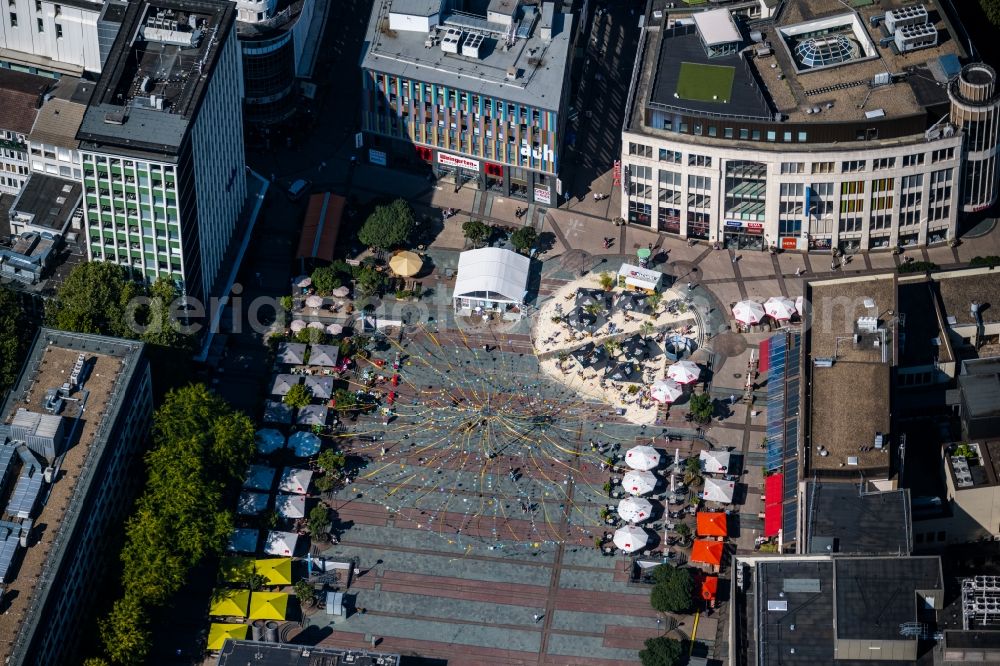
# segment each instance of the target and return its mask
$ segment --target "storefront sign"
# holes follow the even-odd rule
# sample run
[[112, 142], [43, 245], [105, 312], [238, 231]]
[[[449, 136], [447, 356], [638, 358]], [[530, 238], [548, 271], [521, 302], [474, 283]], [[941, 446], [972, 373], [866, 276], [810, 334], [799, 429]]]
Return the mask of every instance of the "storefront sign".
[[370, 163], [375, 165], [382, 166], [387, 166], [387, 156], [385, 152], [378, 150], [373, 149], [369, 149], [369, 159]]
[[783, 237], [781, 240], [781, 249], [793, 250], [797, 249], [797, 237]]
[[551, 203], [551, 198], [549, 189], [544, 187], [534, 187], [534, 200], [539, 203], [545, 204], [547, 205]]
[[478, 172], [481, 169], [478, 161], [464, 157], [441, 152], [437, 152], [437, 159], [438, 163], [447, 166], [466, 169]]
[[621, 162], [615, 159], [613, 169], [613, 183], [615, 187], [621, 184]]
[[725, 220], [725, 226], [730, 229], [737, 228], [742, 228], [742, 223], [738, 221]]
[[752, 230], [756, 230], [763, 231], [763, 224], [755, 222], [748, 222], [746, 225], [748, 229]]

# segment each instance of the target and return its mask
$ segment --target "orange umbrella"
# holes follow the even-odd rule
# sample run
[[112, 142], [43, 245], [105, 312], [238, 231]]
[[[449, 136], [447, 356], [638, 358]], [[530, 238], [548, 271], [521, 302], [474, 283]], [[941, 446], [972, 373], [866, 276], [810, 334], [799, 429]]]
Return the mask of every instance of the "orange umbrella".
[[697, 512], [697, 532], [698, 536], [715, 536], [724, 537], [728, 536], [727, 521], [725, 512]]
[[696, 540], [693, 545], [691, 553], [690, 561], [696, 563], [703, 563], [715, 566], [721, 565], [723, 553], [723, 543], [719, 541], [703, 540]]
[[718, 587], [718, 576], [707, 576], [702, 580], [701, 589], [701, 597], [706, 601], [711, 601], [716, 599]]

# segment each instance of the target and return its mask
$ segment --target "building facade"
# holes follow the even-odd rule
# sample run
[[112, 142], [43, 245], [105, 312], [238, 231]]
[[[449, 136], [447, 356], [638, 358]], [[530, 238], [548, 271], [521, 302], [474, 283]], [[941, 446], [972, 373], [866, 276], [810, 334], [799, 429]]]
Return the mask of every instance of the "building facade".
[[572, 40], [572, 15], [556, 12], [553, 3], [521, 7], [517, 1], [492, 0], [485, 16], [470, 15], [464, 6], [453, 12], [445, 3], [376, 3], [369, 27], [368, 48], [363, 59], [362, 129], [367, 136], [364, 157], [374, 165], [428, 165], [440, 177], [542, 205], [557, 204], [561, 144], [567, 106]]
[[17, 194], [23, 186], [30, 172], [28, 159], [27, 136], [34, 123], [45, 94], [51, 86], [53, 80], [25, 73], [0, 69], [0, 193]]
[[104, 3], [85, 0], [74, 0], [55, 2], [51, 0], [8, 0], [0, 22], [0, 42], [4, 49], [0, 62], [0, 67], [4, 67], [57, 76], [63, 74], [80, 75], [85, 72], [100, 73], [102, 63], [98, 39], [98, 23]]
[[[47, 529], [13, 554], [21, 563], [14, 574], [7, 570], [1, 587], [9, 618], [4, 624], [0, 658], [11, 665], [70, 663], [79, 644], [84, 614], [89, 611], [99, 571], [115, 558], [106, 547], [110, 530], [119, 529], [134, 486], [127, 478], [129, 467], [147, 437], [151, 423], [152, 405], [150, 374], [142, 343], [106, 337], [42, 329], [35, 340], [19, 380], [5, 403], [0, 429], [0, 461], [18, 462], [2, 451], [26, 443], [28, 455], [19, 455], [22, 477], [31, 465], [60, 465], [60, 475], [40, 481], [38, 497], [44, 493], [51, 500], [18, 505], [28, 525], [46, 523]], [[72, 396], [55, 412], [46, 405], [52, 387], [59, 399]], [[7, 520], [0, 525], [0, 535], [11, 533], [26, 523]], [[47, 431], [30, 427], [34, 423], [51, 425]], [[5, 512], [9, 518], [14, 507], [9, 503]]]
[[[749, 20], [721, 9], [710, 13], [715, 20], [655, 26], [644, 31], [622, 139], [621, 216], [630, 222], [687, 238], [706, 239], [733, 249], [861, 250], [941, 243], [956, 238], [962, 212], [982, 210], [996, 200], [997, 94], [993, 69], [981, 64], [960, 65], [966, 56], [947, 12], [937, 6], [920, 30], [936, 39], [900, 49], [885, 26], [899, 2], [885, 2], [847, 14], [841, 2], [814, 2], [808, 17], [796, 3], [787, 3], [780, 19]], [[720, 40], [739, 49], [734, 54], [719, 48]], [[710, 76], [724, 71], [721, 82]]]
[[[230, 3], [165, 1], [130, 3], [120, 33], [79, 129], [89, 259], [120, 263], [145, 280], [169, 279], [191, 297], [204, 298], [216, 283], [246, 197], [246, 178], [241, 107], [242, 83], [240, 52], [235, 33], [235, 7]], [[160, 53], [172, 55], [173, 70], [165, 76], [159, 71]]]

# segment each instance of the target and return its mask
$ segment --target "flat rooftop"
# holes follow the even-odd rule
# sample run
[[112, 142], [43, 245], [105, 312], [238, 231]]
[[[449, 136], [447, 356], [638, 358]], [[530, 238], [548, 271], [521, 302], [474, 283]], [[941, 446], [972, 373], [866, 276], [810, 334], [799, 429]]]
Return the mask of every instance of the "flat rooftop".
[[[887, 0], [858, 7], [836, 0], [799, 0], [785, 3], [778, 24], [762, 29], [762, 42], [770, 46], [770, 54], [757, 55], [746, 24], [738, 19], [744, 54], [709, 58], [690, 16], [687, 25], [652, 30], [637, 93], [632, 126], [656, 134], [663, 132], [640, 123], [646, 102], [666, 104], [693, 115], [712, 114], [758, 118], [779, 113], [789, 122], [813, 121], [818, 123], [864, 121], [866, 112], [879, 112], [890, 118], [933, 116], [937, 111], [928, 111], [948, 103], [946, 84], [957, 59], [968, 58], [951, 20], [935, 0], [923, 1], [937, 34], [937, 46], [899, 53], [894, 44], [880, 47], [880, 40], [888, 36], [883, 23], [873, 27], [870, 19], [887, 11], [914, 4], [911, 0]], [[733, 66], [735, 70], [732, 99], [711, 101], [675, 98], [677, 70], [682, 62]], [[794, 47], [811, 36], [812, 22], [833, 22], [832, 34], [844, 33], [857, 48], [856, 56], [844, 63], [803, 69]], [[893, 83], [873, 88], [869, 85], [877, 75], [906, 73]], [[687, 136], [694, 141], [710, 141], [703, 137]], [[670, 17], [682, 18], [676, 11]]]
[[830, 558], [790, 559], [777, 559], [758, 564], [756, 574], [757, 590], [756, 610], [759, 634], [757, 638], [758, 664], [765, 666], [777, 666], [791, 664], [828, 664], [833, 662], [833, 639], [834, 617], [833, 590], [834, 568]]
[[25, 364], [20, 380], [8, 397], [2, 412], [2, 422], [8, 425], [19, 408], [47, 414], [43, 403], [47, 389], [60, 386], [67, 381], [79, 354], [83, 352], [91, 365], [83, 389], [73, 395], [78, 398], [86, 391], [86, 419], [78, 419], [81, 402], [66, 401], [62, 412], [68, 441], [60, 462], [61, 473], [55, 484], [46, 484], [42, 491], [45, 501], [33, 517], [34, 525], [46, 525], [44, 530], [34, 530], [35, 543], [26, 549], [20, 549], [23, 556], [0, 602], [0, 612], [5, 618], [0, 624], [0, 664], [11, 656], [14, 641], [22, 630], [28, 608], [43, 600], [50, 590], [49, 585], [37, 585], [43, 571], [55, 572], [69, 554], [64, 545], [71, 532], [63, 533], [64, 528], [74, 529], [78, 515], [73, 513], [72, 522], [64, 524], [68, 509], [82, 500], [88, 490], [90, 475], [84, 475], [84, 461], [106, 443], [97, 433], [114, 417], [120, 404], [119, 388], [128, 382], [117, 382], [135, 370], [135, 357], [142, 347], [140, 343], [95, 336], [68, 333], [42, 328]]
[[898, 280], [898, 301], [900, 317], [905, 317], [905, 324], [901, 326], [899, 334], [899, 363], [900, 367], [928, 366], [936, 363], [948, 363], [954, 360], [948, 333], [942, 327], [944, 319], [937, 297], [937, 284], [932, 280], [921, 278], [914, 280]]
[[912, 536], [909, 491], [905, 489], [883, 492], [868, 492], [851, 483], [835, 483], [807, 482], [805, 496], [808, 553], [815, 554], [837, 553], [852, 554], [909, 554], [912, 549]]
[[83, 119], [77, 137], [85, 146], [108, 144], [123, 148], [175, 155], [183, 142], [189, 123], [194, 119], [234, 21], [236, 7], [230, 3], [218, 3], [207, 0], [143, 0], [129, 3], [123, 22]]
[[977, 457], [969, 458], [952, 455], [945, 455], [947, 472], [951, 477], [957, 491], [975, 489], [1000, 485], [1000, 440], [992, 439], [968, 443], [970, 448], [977, 453]]
[[225, 644], [218, 658], [218, 666], [244, 666], [249, 663], [259, 666], [398, 666], [400, 662], [400, 655], [354, 650], [348, 650], [332, 648], [229, 640]]
[[[458, 29], [468, 26], [466, 33], [484, 34], [479, 58], [462, 55], [443, 51], [440, 45], [425, 46], [428, 36], [425, 31], [391, 30], [385, 21], [389, 11], [389, 0], [379, 0], [372, 11], [366, 39], [368, 46], [362, 61], [363, 69], [447, 86], [477, 94], [554, 111], [560, 107], [573, 29], [573, 16], [555, 11], [552, 21], [551, 40], [545, 40], [540, 37], [542, 19], [536, 17], [534, 28], [527, 36], [517, 36], [511, 49], [505, 49], [503, 41], [505, 28], [502, 24], [491, 23], [483, 16], [447, 10], [441, 12], [440, 19], [444, 24], [439, 30], [439, 36], [444, 36], [446, 29], [453, 25]], [[426, 6], [421, 11], [426, 14], [442, 3], [419, 3]], [[519, 12], [537, 12], [541, 7], [522, 7]], [[506, 74], [513, 68], [518, 74], [512, 81]], [[397, 11], [417, 11], [412, 6]]]
[[[891, 468], [891, 445], [879, 450], [874, 447], [876, 433], [889, 434], [891, 426], [891, 378], [895, 329], [891, 324], [897, 311], [895, 276], [883, 275], [808, 283], [806, 297], [811, 303], [806, 346], [808, 355], [805, 369], [811, 382], [806, 384], [806, 397], [809, 413], [807, 437], [807, 469], [803, 476], [814, 470], [854, 475], [864, 472], [888, 473]], [[877, 317], [880, 333], [860, 335], [859, 343], [855, 343], [856, 323], [860, 317]], [[834, 359], [830, 367], [817, 367], [816, 359]]]
[[51, 78], [0, 68], [0, 96], [4, 100], [0, 106], [0, 130], [6, 130], [21, 134], [29, 134], [34, 123], [44, 94], [54, 83]]
[[980, 312], [985, 325], [1000, 323], [1000, 273], [983, 268], [936, 274], [932, 278], [937, 282], [940, 301], [946, 318], [954, 318], [956, 325], [970, 325], [974, 323], [970, 306], [973, 301], [981, 303]]
[[65, 230], [82, 196], [82, 185], [78, 182], [36, 172], [30, 175], [11, 209], [11, 214], [31, 217], [31, 226], [41, 227], [60, 234]]

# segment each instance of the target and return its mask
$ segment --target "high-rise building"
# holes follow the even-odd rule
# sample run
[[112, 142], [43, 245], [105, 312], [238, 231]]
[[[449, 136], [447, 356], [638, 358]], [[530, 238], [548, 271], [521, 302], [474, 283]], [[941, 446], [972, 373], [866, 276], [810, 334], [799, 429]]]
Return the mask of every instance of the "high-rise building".
[[9, 665], [71, 663], [80, 659], [76, 653], [83, 616], [93, 608], [92, 599], [99, 570], [115, 556], [106, 546], [110, 530], [119, 528], [133, 487], [127, 476], [130, 464], [148, 435], [152, 410], [150, 375], [142, 343], [106, 337], [42, 329], [36, 338], [20, 376], [0, 412], [0, 566], [0, 607], [5, 608], [0, 626], [0, 660]]
[[566, 116], [573, 34], [573, 15], [556, 10], [553, 2], [522, 6], [519, 0], [490, 0], [485, 13], [476, 11], [475, 3], [413, 0], [378, 0], [371, 14], [363, 60], [362, 128], [368, 138], [366, 157], [373, 165], [429, 163], [438, 175], [511, 197], [547, 205], [556, 203], [561, 144]]
[[243, 87], [240, 54], [235, 31], [235, 4], [210, 0], [141, 0], [129, 3], [120, 30], [78, 132], [83, 171], [85, 219], [89, 259], [120, 263], [150, 282], [160, 277], [172, 280], [188, 295], [202, 300], [213, 290], [232, 239], [247, 192], [241, 105]]

